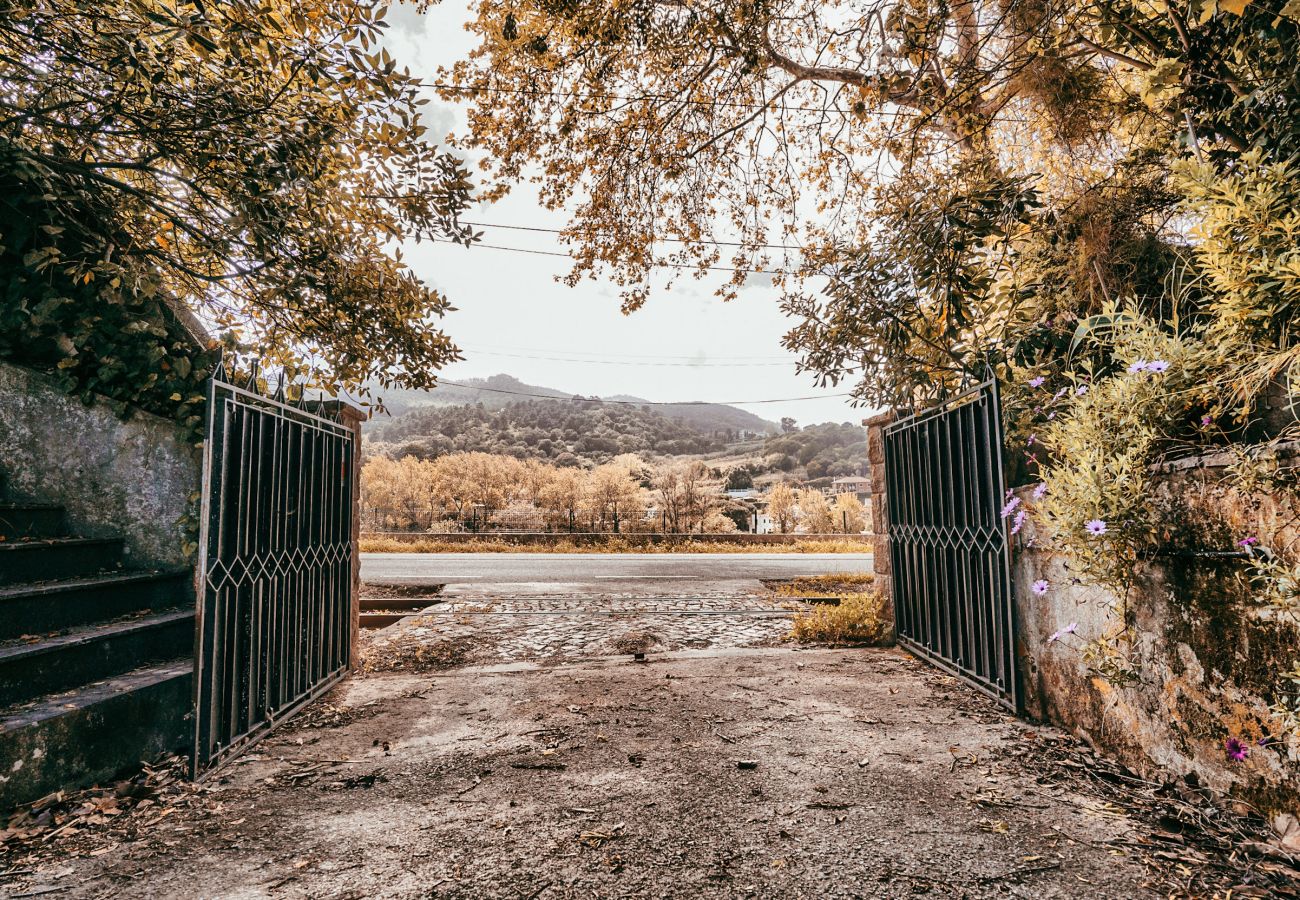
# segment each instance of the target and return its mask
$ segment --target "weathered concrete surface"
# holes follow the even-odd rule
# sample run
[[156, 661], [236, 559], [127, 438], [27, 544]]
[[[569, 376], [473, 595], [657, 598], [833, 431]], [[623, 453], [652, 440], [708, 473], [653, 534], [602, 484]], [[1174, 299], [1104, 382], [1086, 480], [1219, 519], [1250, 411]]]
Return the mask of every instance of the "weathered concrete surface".
[[526, 664], [355, 679], [324, 703], [231, 768], [200, 808], [179, 809], [125, 840], [87, 833], [68, 843], [75, 853], [14, 876], [6, 886], [24, 892], [50, 887], [66, 898], [490, 898], [911, 897], [1137, 898], [1151, 896], [1142, 863], [1108, 843], [1133, 831], [1125, 814], [1058, 787], [1045, 787], [1025, 760], [1052, 729], [1029, 729], [966, 688], [895, 651], [711, 650], [638, 664], [610, 659], [547, 669]]
[[[1120, 600], [1070, 567], [1070, 561], [1051, 549], [1049, 537], [1035, 530], [1031, 518], [1019, 536], [1013, 559], [1019, 648], [1024, 665], [1028, 712], [1063, 726], [1135, 770], [1153, 775], [1161, 769], [1179, 774], [1194, 772], [1210, 787], [1245, 800], [1272, 817], [1276, 829], [1300, 849], [1300, 738], [1288, 732], [1269, 708], [1288, 686], [1282, 675], [1300, 659], [1300, 629], [1295, 621], [1258, 606], [1242, 560], [1168, 557], [1145, 564], [1127, 605], [1133, 622], [1135, 680], [1125, 684], [1098, 677], [1083, 654], [1090, 642], [1118, 628]], [[1225, 483], [1222, 459], [1182, 463], [1160, 478], [1153, 502], [1162, 503], [1172, 524], [1167, 540], [1171, 549], [1231, 550], [1247, 534], [1281, 547], [1296, 537], [1275, 527], [1289, 518], [1277, 494], [1246, 495]], [[1246, 745], [1245, 760], [1230, 759], [1224, 743], [1232, 737]], [[1030, 586], [1040, 578], [1051, 584], [1045, 596], [1034, 595]], [[1073, 624], [1076, 630], [1052, 642], [1048, 638]]]
[[176, 424], [137, 410], [127, 422], [118, 418], [105, 401], [89, 406], [59, 390], [46, 376], [0, 361], [0, 470], [7, 478], [11, 494], [26, 499], [66, 506], [70, 530], [81, 537], [125, 537], [130, 565], [155, 566], [184, 564], [182, 517], [191, 511], [191, 496], [199, 490], [202, 479], [198, 449], [182, 441]]

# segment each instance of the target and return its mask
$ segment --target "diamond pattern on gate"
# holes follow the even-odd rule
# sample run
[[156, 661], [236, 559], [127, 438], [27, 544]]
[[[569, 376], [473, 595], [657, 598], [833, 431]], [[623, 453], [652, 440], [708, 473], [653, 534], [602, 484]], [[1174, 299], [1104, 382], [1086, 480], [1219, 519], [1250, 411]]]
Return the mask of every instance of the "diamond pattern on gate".
[[332, 568], [351, 559], [352, 546], [350, 541], [338, 543], [325, 547], [298, 548], [286, 554], [282, 552], [271, 552], [267, 554], [255, 554], [251, 557], [237, 556], [230, 560], [210, 559], [206, 579], [209, 589], [219, 591], [229, 587], [268, 580], [281, 581], [290, 574]]

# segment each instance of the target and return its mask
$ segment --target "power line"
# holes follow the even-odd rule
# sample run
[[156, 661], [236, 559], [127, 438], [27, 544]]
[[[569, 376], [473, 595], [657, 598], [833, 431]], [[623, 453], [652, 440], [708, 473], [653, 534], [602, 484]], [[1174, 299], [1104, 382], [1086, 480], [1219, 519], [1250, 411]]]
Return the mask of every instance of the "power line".
[[794, 364], [794, 359], [789, 359], [783, 362], [727, 362], [653, 361], [618, 359], [582, 359], [578, 358], [520, 354], [475, 350], [468, 348], [462, 348], [468, 353], [483, 356], [590, 364], [601, 364], [634, 366], [695, 368], [704, 367], [745, 368], [768, 367], [787, 367]]
[[[795, 245], [773, 244], [762, 243], [758, 244], [745, 244], [741, 242], [714, 240], [690, 240], [678, 238], [658, 238], [656, 242], [678, 243], [688, 245], [699, 245], [741, 247], [755, 247], [767, 249], [776, 249], [803, 252], [804, 248]], [[506, 224], [475, 222], [462, 220], [460, 224], [484, 228], [492, 228], [521, 231], [557, 234], [565, 233], [563, 229], [558, 229], [535, 226], [505, 225]], [[588, 232], [589, 236], [601, 237], [609, 236], [609, 232]]]
[[[498, 349], [504, 351], [531, 353], [558, 353], [568, 356], [605, 356], [603, 352], [565, 349], [559, 350], [552, 347], [545, 348], [506, 346]], [[642, 354], [620, 353], [620, 358], [631, 358], [655, 360], [691, 360], [699, 358], [700, 354], [686, 355]], [[711, 355], [710, 358], [721, 361], [773, 361], [786, 360], [790, 357], [760, 356], [715, 356]], [[491, 351], [475, 351], [486, 353]]]
[[[571, 254], [563, 252], [531, 249], [476, 242], [468, 246], [488, 249], [571, 259], [577, 259]], [[738, 272], [749, 274], [784, 276], [791, 273], [777, 270], [750, 269], [715, 266], [704, 266], [703, 270], [731, 273]], [[675, 263], [664, 261], [653, 261], [645, 264], [650, 267], [663, 267], [699, 270], [699, 266], [687, 263]], [[441, 238], [432, 238], [433, 242], [453, 244], [464, 247], [465, 245], [453, 240]]]
[[620, 400], [611, 399], [572, 397], [559, 397], [536, 393], [464, 384], [439, 378], [440, 384], [476, 391], [481, 391], [550, 400], [585, 403], [613, 404], [632, 406], [694, 406], [723, 405], [736, 406], [809, 401], [852, 396], [851, 392], [821, 395], [810, 395], [798, 397], [741, 401], [683, 401], [677, 402]]

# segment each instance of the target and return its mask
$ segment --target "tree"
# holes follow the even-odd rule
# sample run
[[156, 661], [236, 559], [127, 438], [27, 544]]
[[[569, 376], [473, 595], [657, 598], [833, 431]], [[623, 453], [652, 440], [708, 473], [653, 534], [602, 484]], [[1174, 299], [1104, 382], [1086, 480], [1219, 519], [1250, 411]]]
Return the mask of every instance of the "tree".
[[547, 514], [547, 518], [551, 527], [565, 528], [572, 531], [586, 495], [586, 475], [582, 469], [571, 467], [557, 468], [551, 479], [542, 490], [540, 496], [541, 503]]
[[606, 530], [609, 526], [616, 532], [621, 531], [621, 522], [638, 520], [644, 510], [638, 478], [642, 462], [635, 457], [620, 457], [615, 460], [597, 467], [591, 473], [589, 483], [589, 498], [594, 516], [598, 520], [599, 530]]
[[790, 417], [782, 417], [780, 421], [781, 430], [783, 434], [790, 434], [798, 431], [798, 427], [794, 418]]
[[794, 491], [785, 482], [778, 482], [769, 491], [767, 513], [782, 534], [788, 533], [798, 525], [799, 511]]
[[[1163, 320], [1171, 282], [1201, 289], [1186, 272], [1185, 237], [1175, 232], [1180, 196], [1169, 170], [1178, 159], [1201, 158], [1216, 174], [1229, 170], [1253, 147], [1276, 163], [1300, 151], [1300, 16], [1287, 0], [1215, 4], [1186, 0], [1157, 4], [1080, 0], [1050, 6], [1028, 0], [773, 0], [767, 2], [640, 0], [612, 5], [592, 0], [523, 0], [503, 15], [500, 4], [480, 0], [472, 28], [480, 43], [471, 57], [442, 72], [445, 97], [469, 100], [467, 143], [488, 157], [494, 197], [526, 176], [537, 180], [543, 204], [572, 212], [563, 236], [575, 258], [570, 284], [608, 267], [625, 286], [622, 305], [630, 311], [647, 301], [652, 271], [688, 271], [705, 278], [718, 266], [733, 271], [718, 293], [731, 296], [756, 272], [772, 274], [797, 325], [784, 340], [825, 382], [856, 381], [855, 395], [874, 404], [941, 395], [996, 369], [1066, 357], [1076, 325], [1122, 296]], [[822, 297], [802, 285], [812, 276], [828, 278]]]
[[[404, 240], [472, 240], [456, 218], [469, 202], [470, 182], [459, 160], [425, 142], [417, 84], [378, 44], [385, 24], [382, 5], [374, 0], [138, 3], [121, 0], [14, 0], [0, 16], [0, 234], [9, 293], [0, 327], [0, 351], [42, 362], [86, 384], [132, 398], [177, 369], [178, 350], [160, 339], [159, 315], [140, 303], [186, 308], [227, 334], [229, 346], [330, 388], [363, 384], [433, 386], [436, 370], [459, 355], [435, 322], [449, 307], [447, 299], [414, 276], [394, 248]], [[120, 376], [122, 348], [157, 340], [137, 369]]]
[[725, 486], [726, 490], [741, 490], [752, 489], [754, 485], [753, 475], [748, 467], [736, 467], [729, 470], [726, 477]]
[[803, 526], [806, 531], [816, 534], [826, 534], [836, 532], [839, 524], [836, 520], [825, 495], [819, 490], [809, 488], [798, 492], [798, 505]]
[[844, 492], [836, 495], [833, 507], [833, 514], [834, 522], [832, 530], [841, 530], [848, 534], [860, 534], [866, 531], [868, 526], [866, 510], [862, 502], [855, 493]]

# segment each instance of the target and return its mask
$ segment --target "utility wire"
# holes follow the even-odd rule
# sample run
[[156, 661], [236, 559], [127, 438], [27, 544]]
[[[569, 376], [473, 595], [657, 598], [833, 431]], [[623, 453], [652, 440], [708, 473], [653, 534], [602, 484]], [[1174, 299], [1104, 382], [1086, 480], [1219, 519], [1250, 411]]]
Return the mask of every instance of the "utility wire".
[[[656, 242], [696, 245], [740, 247], [753, 247], [803, 252], [804, 248], [794, 245], [764, 243], [752, 245], [748, 245], [741, 242], [702, 239], [694, 240], [675, 238], [657, 238]], [[461, 220], [460, 224], [483, 228], [490, 228], [542, 233], [559, 234], [564, 233], [561, 229], [532, 226], [508, 225], [504, 224], [467, 221]], [[587, 232], [588, 236], [602, 237], [609, 236], [609, 232]]]
[[571, 402], [611, 404], [634, 406], [697, 406], [720, 405], [738, 406], [805, 401], [818, 400], [851, 396], [851, 392], [784, 398], [741, 401], [682, 401], [678, 402], [622, 400], [576, 397], [558, 397], [536, 393], [464, 384], [440, 378], [437, 383], [475, 391], [483, 391], [518, 396]]
[[[571, 259], [577, 259], [571, 254], [563, 252], [531, 249], [476, 242], [468, 246], [488, 249]], [[705, 266], [703, 270], [731, 273], [738, 272], [749, 274], [780, 276], [789, 275], [790, 273], [778, 270], [749, 269], [718, 266]], [[699, 270], [699, 266], [687, 263], [675, 263], [663, 261], [654, 261], [646, 264], [651, 267], [663, 267]], [[464, 247], [465, 245], [453, 240], [434, 237], [431, 241], [457, 245]]]
[[781, 362], [727, 362], [653, 361], [618, 359], [582, 359], [578, 358], [520, 354], [489, 351], [474, 350], [470, 348], [463, 348], [465, 352], [474, 355], [587, 364], [601, 364], [634, 366], [695, 368], [704, 367], [742, 368], [785, 367], [793, 365], [795, 361], [791, 359]]
[[[605, 356], [606, 353], [592, 351], [546, 348], [508, 346], [499, 348], [500, 351], [527, 353], [557, 353], [567, 356]], [[700, 358], [700, 354], [686, 355], [639, 354], [619, 353], [620, 359], [627, 358], [653, 360], [691, 360]], [[773, 362], [790, 359], [786, 356], [711, 356], [709, 358], [720, 361], [750, 361]], [[497, 353], [498, 351], [479, 350], [473, 352], [490, 353]]]

